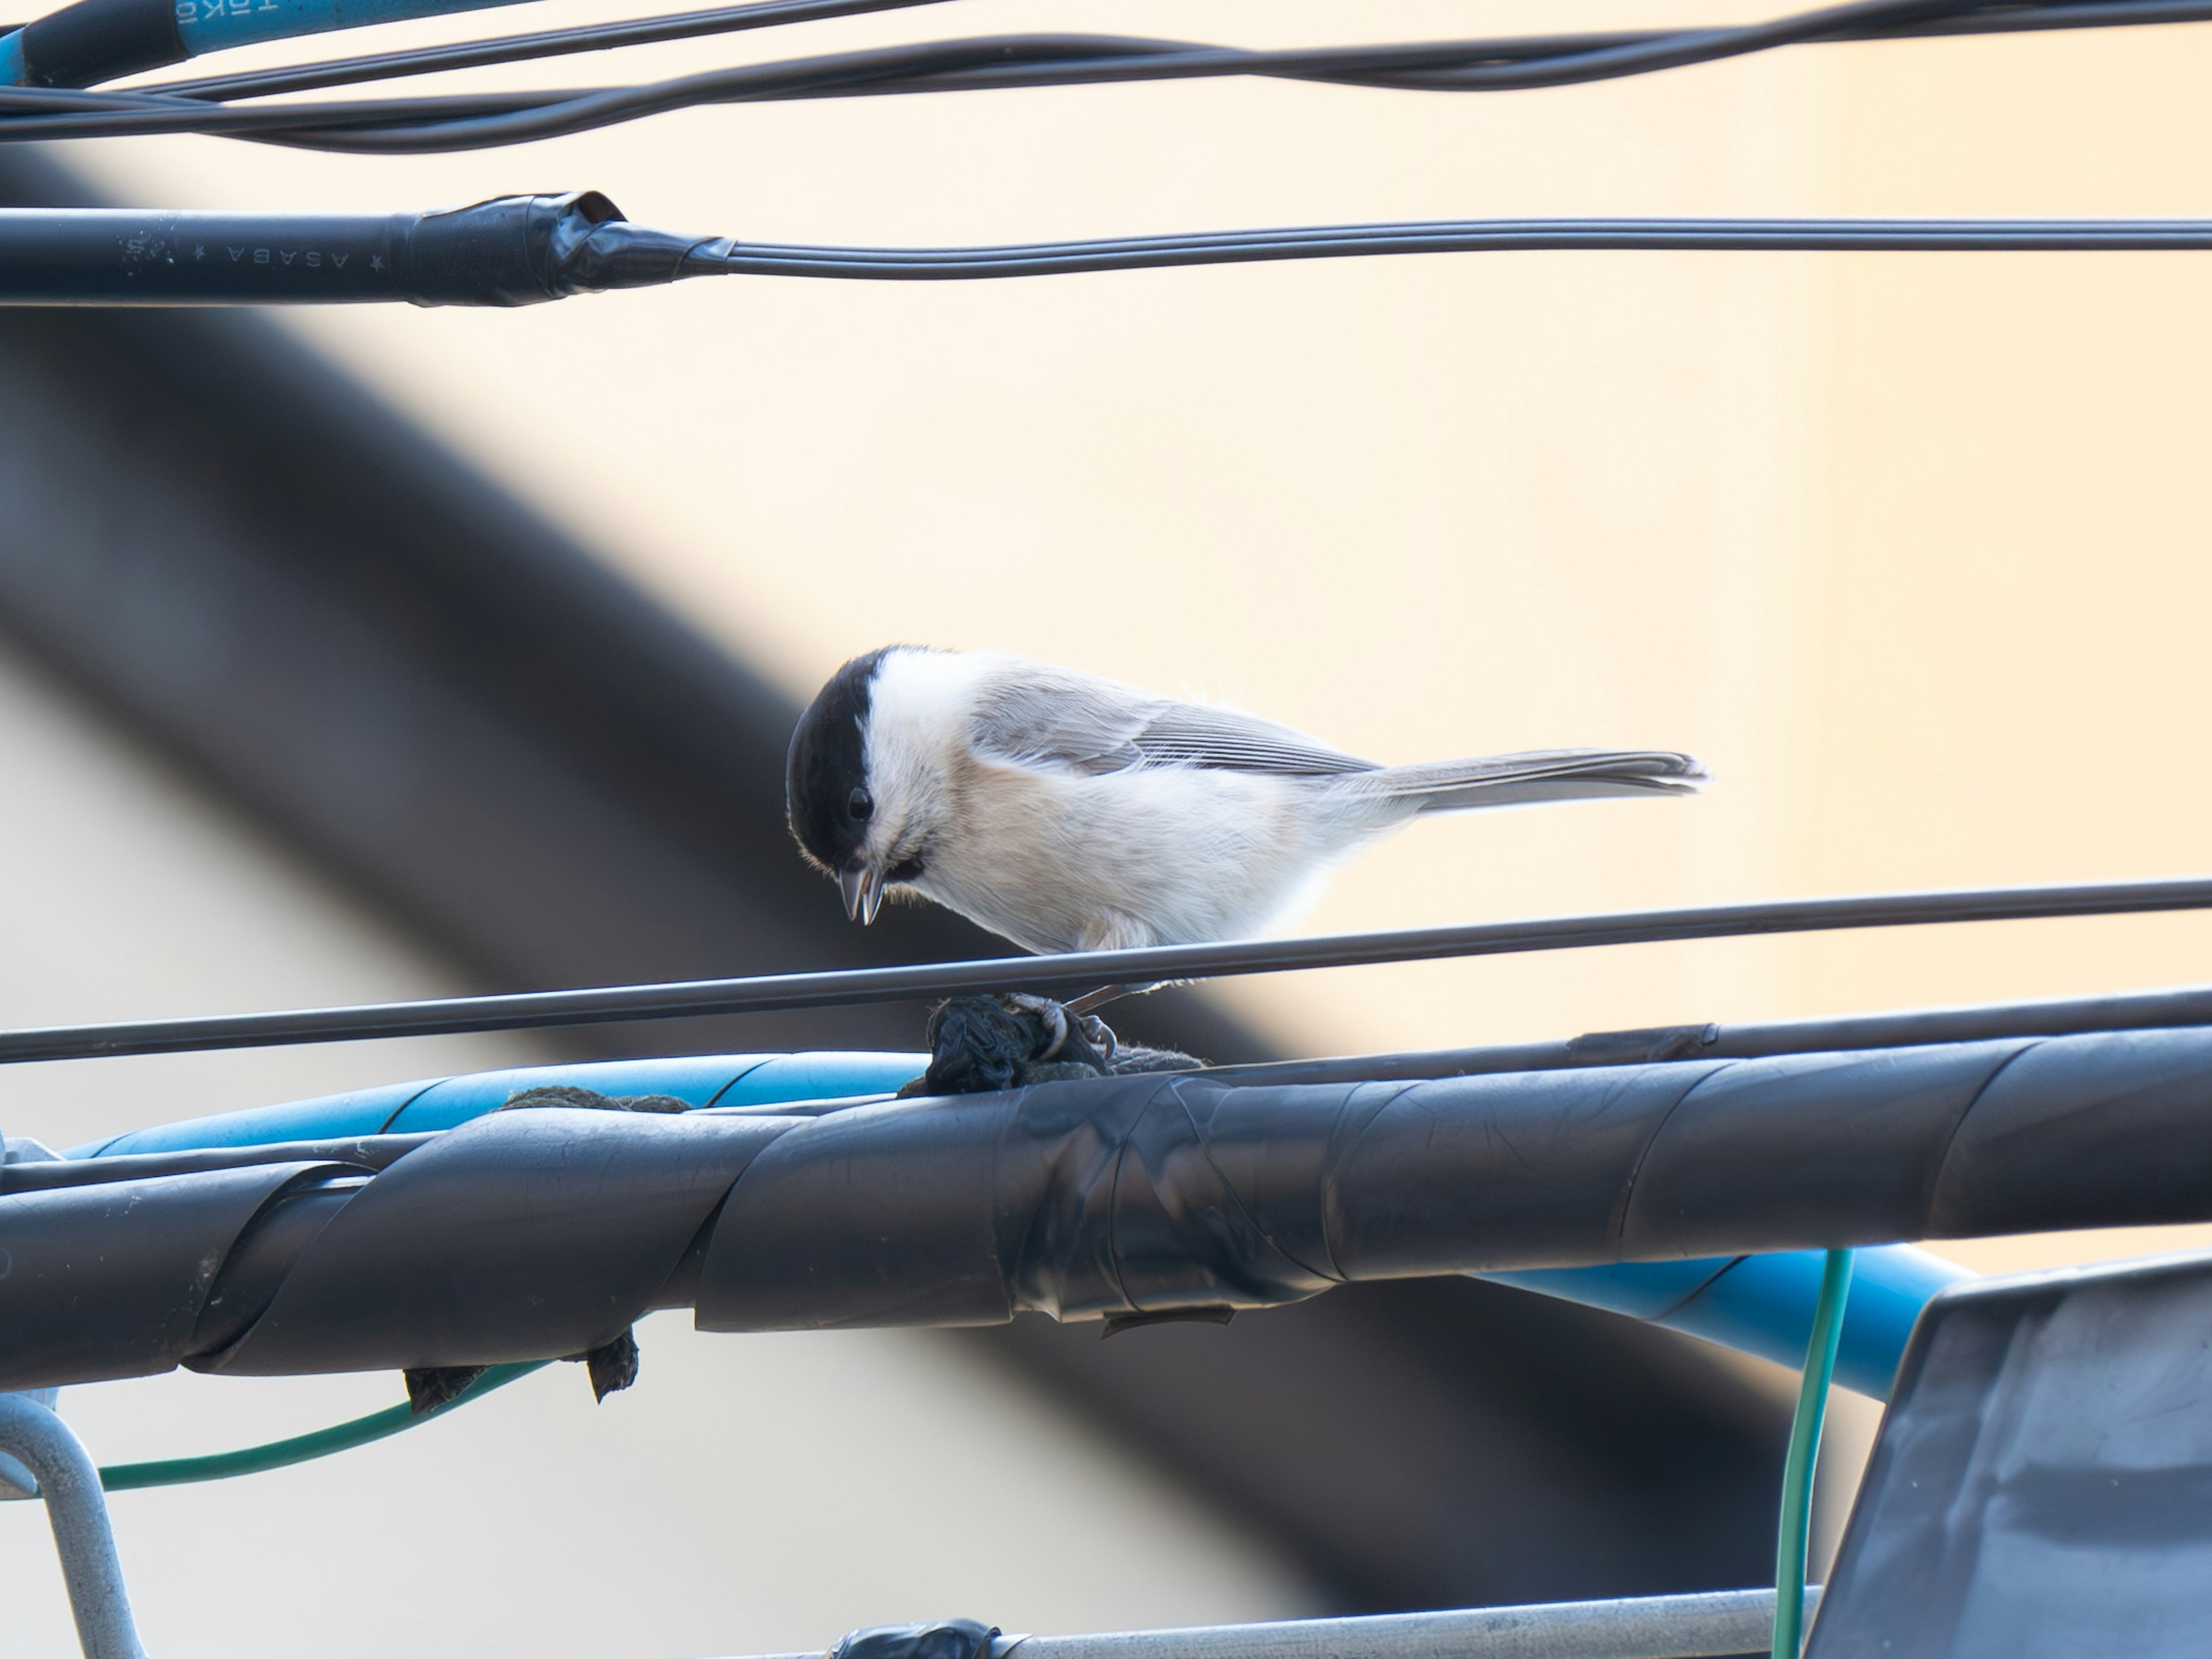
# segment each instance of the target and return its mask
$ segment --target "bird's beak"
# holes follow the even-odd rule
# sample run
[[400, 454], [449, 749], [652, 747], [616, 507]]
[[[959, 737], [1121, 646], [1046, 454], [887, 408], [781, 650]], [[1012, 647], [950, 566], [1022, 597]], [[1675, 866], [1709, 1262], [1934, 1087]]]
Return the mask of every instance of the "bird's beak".
[[872, 923], [880, 907], [884, 889], [880, 874], [872, 866], [864, 865], [857, 868], [846, 868], [838, 873], [837, 878], [849, 919], [866, 926]]

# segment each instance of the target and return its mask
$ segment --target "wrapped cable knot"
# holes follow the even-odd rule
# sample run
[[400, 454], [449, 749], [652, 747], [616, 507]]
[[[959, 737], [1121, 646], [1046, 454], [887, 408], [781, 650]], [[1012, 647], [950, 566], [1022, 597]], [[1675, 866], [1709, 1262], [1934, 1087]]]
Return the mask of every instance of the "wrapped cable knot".
[[968, 1619], [951, 1619], [924, 1623], [870, 1627], [852, 1631], [830, 1650], [825, 1659], [998, 1659], [1022, 1638], [1005, 1638], [998, 1627]]
[[594, 1091], [568, 1085], [542, 1085], [514, 1094], [497, 1109], [501, 1111], [556, 1108], [661, 1114], [684, 1113], [693, 1109], [691, 1103], [672, 1095], [611, 1096]]
[[[670, 1095], [611, 1096], [571, 1085], [542, 1085], [512, 1095], [496, 1109], [501, 1112], [528, 1109], [564, 1109], [672, 1115], [692, 1110], [691, 1103]], [[586, 1366], [596, 1402], [635, 1383], [641, 1359], [633, 1331], [625, 1329], [619, 1336], [596, 1347], [562, 1358]], [[480, 1365], [410, 1368], [403, 1372], [411, 1411], [418, 1415], [452, 1403], [477, 1382], [489, 1368]]]
[[940, 1096], [992, 1092], [1041, 1083], [1134, 1073], [1201, 1069], [1205, 1062], [1177, 1051], [1122, 1045], [1109, 1027], [1095, 1015], [1079, 1015], [1057, 1000], [1026, 994], [954, 997], [933, 1010], [926, 1032], [932, 1059], [926, 1074], [902, 1088], [901, 1096]]
[[705, 239], [632, 224], [610, 198], [595, 190], [559, 195], [511, 196], [421, 215], [399, 216], [410, 289], [402, 295], [419, 304], [526, 305], [592, 292], [665, 284], [684, 276], [719, 272], [728, 252], [728, 239]]

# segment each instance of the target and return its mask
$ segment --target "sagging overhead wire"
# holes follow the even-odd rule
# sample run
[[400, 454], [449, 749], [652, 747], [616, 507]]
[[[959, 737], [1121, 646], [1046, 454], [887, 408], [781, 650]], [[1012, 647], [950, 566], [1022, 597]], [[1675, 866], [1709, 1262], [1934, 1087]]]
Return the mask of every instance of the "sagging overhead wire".
[[859, 1006], [1004, 991], [1066, 994], [1105, 986], [1181, 981], [1256, 974], [1617, 945], [1887, 927], [2212, 909], [2212, 878], [1821, 898], [1486, 923], [1315, 938], [1156, 947], [896, 967], [433, 1000], [410, 1002], [0, 1032], [0, 1064], [245, 1048]]
[[[1742, 26], [1548, 34], [1431, 43], [1258, 50], [1169, 40], [1077, 34], [1009, 34], [872, 49], [762, 65], [753, 97], [866, 95], [1251, 76], [1436, 92], [1521, 90], [1622, 78], [1796, 45], [2165, 23], [2212, 19], [2208, 0], [2067, 0], [2028, 6], [2005, 0], [1854, 0], [1851, 3]], [[708, 34], [805, 19], [778, 7], [753, 5], [457, 45], [170, 84], [161, 90], [221, 97], [263, 95]], [[932, 3], [933, 0], [876, 0], [871, 8]], [[916, 63], [908, 53], [943, 53], [936, 63]], [[799, 0], [828, 16], [831, 0]]]
[[827, 247], [735, 242], [701, 256], [727, 273], [878, 280], [967, 280], [1279, 260], [1448, 252], [1588, 250], [1831, 252], [1980, 252], [2201, 251], [2212, 247], [2212, 221], [2147, 221], [1555, 219], [1440, 222], [1258, 230], [988, 247], [927, 249]]
[[564, 31], [124, 92], [82, 92], [47, 85], [0, 90], [0, 138], [17, 141], [192, 132], [305, 148], [362, 153], [414, 153], [483, 148], [564, 136], [686, 107], [732, 103], [1249, 76], [1402, 90], [1490, 92], [1562, 86], [1647, 74], [1799, 44], [2198, 21], [2212, 18], [2212, 0], [2071, 0], [2045, 5], [1992, 4], [1990, 0], [1860, 0], [1765, 22], [1725, 27], [1337, 47], [1250, 50], [1182, 41], [1067, 34], [1018, 34], [926, 42], [728, 68], [644, 85], [240, 106], [233, 100], [674, 36], [623, 32], [678, 27], [691, 35], [743, 26], [750, 9], [734, 9], [710, 27], [708, 13], [606, 27], [606, 33]]

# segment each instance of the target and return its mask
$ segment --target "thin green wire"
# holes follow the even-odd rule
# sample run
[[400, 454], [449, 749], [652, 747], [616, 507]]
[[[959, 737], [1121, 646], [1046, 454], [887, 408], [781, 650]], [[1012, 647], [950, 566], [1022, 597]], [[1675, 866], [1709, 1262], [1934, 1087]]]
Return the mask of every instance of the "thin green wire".
[[1854, 1265], [1854, 1251], [1847, 1249], [1827, 1250], [1785, 1460], [1777, 1552], [1777, 1599], [1771, 1659], [1798, 1659], [1802, 1650], [1813, 1478], [1826, 1401], [1833, 1374]]
[[536, 1370], [550, 1361], [493, 1365], [453, 1399], [418, 1414], [405, 1404], [302, 1435], [250, 1448], [202, 1456], [105, 1466], [98, 1470], [104, 1490], [112, 1492], [221, 1480], [297, 1464], [385, 1438], [428, 1421]]

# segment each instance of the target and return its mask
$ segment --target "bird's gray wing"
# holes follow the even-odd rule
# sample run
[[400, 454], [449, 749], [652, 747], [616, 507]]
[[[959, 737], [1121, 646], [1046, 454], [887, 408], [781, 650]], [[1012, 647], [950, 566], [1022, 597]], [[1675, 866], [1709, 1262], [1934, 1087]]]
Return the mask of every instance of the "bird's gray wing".
[[971, 736], [975, 747], [983, 753], [1022, 765], [1066, 768], [1091, 775], [1122, 769], [1143, 759], [1134, 744], [1157, 699], [1116, 683], [1025, 662], [1018, 670], [997, 676], [980, 690], [972, 716]]
[[1231, 709], [1170, 702], [1163, 703], [1133, 743], [1146, 761], [1218, 769], [1289, 775], [1329, 775], [1377, 770], [1376, 763], [1342, 752], [1292, 729]]
[[973, 735], [978, 748], [1021, 763], [1060, 766], [1092, 776], [1145, 765], [1173, 765], [1288, 775], [1328, 775], [1375, 770], [1376, 764], [1341, 752], [1289, 728], [1233, 710], [1181, 702], [1088, 676], [1033, 671], [1002, 678], [984, 690], [976, 705]]

